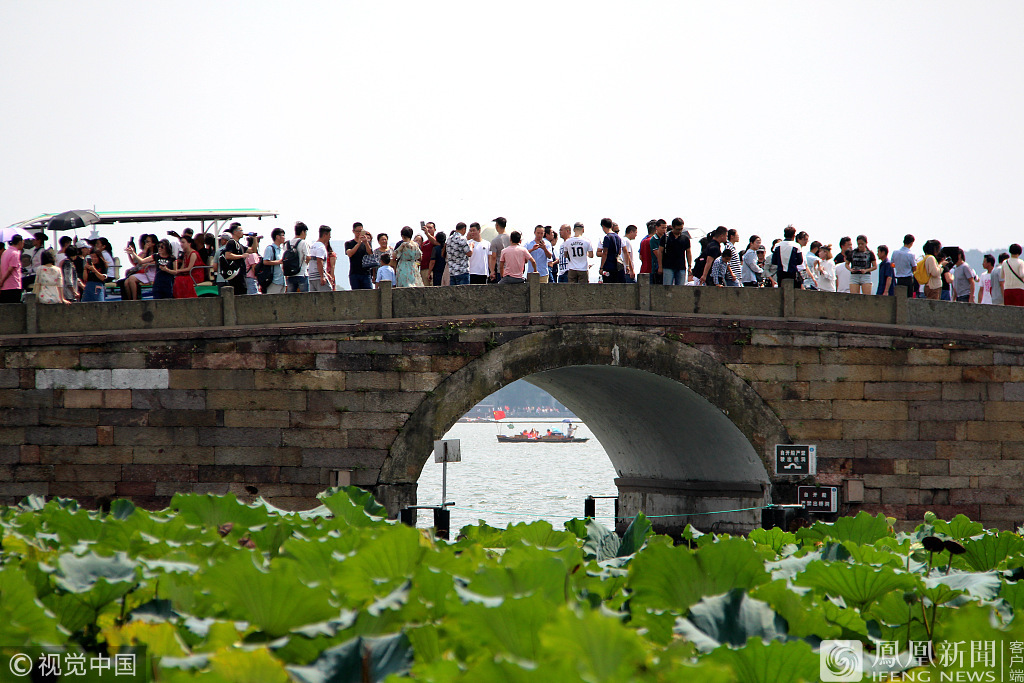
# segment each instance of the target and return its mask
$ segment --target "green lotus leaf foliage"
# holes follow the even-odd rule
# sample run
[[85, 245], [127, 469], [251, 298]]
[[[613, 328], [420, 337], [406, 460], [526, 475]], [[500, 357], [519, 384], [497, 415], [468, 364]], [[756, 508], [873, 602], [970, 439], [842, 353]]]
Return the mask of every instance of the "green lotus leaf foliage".
[[830, 538], [840, 542], [849, 541], [862, 545], [872, 545], [877, 541], [892, 534], [889, 523], [884, 515], [880, 514], [874, 516], [862, 511], [854, 517], [841, 517], [833, 524], [818, 522], [809, 528], [800, 530], [797, 535], [801, 540], [805, 538], [819, 540]]
[[[593, 520], [571, 520], [559, 529], [543, 521], [496, 528], [481, 523], [464, 527], [453, 542], [435, 540], [429, 532], [386, 521], [384, 509], [366, 492], [352, 487], [325, 491], [317, 509], [294, 514], [261, 500], [249, 506], [232, 496], [177, 495], [167, 510], [150, 511], [116, 500], [106, 513], [82, 508], [74, 500], [33, 497], [0, 511], [0, 645], [63, 645], [88, 651], [145, 645], [158, 681], [180, 682], [419, 681], [708, 681], [814, 681], [818, 675], [817, 644], [824, 639], [857, 640], [874, 653], [877, 641], [993, 641], [1005, 649], [1024, 635], [1024, 540], [1016, 532], [989, 530], [961, 515], [948, 522], [930, 514], [914, 531], [895, 533], [890, 518], [864, 513], [796, 531], [753, 530], [747, 538], [686, 529], [677, 540], [652, 533], [649, 519], [639, 514], [622, 537]], [[962, 544], [964, 554], [925, 551], [924, 538]], [[986, 664], [966, 662], [961, 669], [976, 677], [993, 671]], [[952, 673], [955, 668], [936, 662], [932, 670]]]
[[206, 570], [203, 583], [223, 611], [223, 616], [246, 621], [254, 625], [269, 637], [279, 637], [300, 626], [325, 620], [337, 614], [339, 609], [330, 604], [331, 593], [326, 587], [303, 584], [298, 578], [298, 572], [293, 562], [285, 559], [276, 560], [269, 568], [257, 567], [259, 560], [248, 553], [238, 553], [229, 560], [217, 563]]
[[984, 526], [980, 523], [971, 521], [966, 515], [958, 514], [952, 520], [948, 521], [937, 519], [932, 523], [933, 533], [959, 541], [965, 540], [984, 533]]
[[583, 550], [586, 557], [602, 561], [616, 557], [622, 544], [618, 534], [593, 520], [587, 519], [585, 526], [585, 530]]
[[23, 573], [15, 566], [7, 566], [0, 570], [0, 642], [9, 647], [28, 645], [57, 645], [65, 642], [67, 636], [60, 628], [57, 619], [38, 601], [36, 592]]
[[760, 546], [765, 546], [769, 548], [777, 555], [787, 546], [796, 543], [796, 535], [790, 532], [785, 531], [780, 528], [776, 527], [768, 530], [762, 529], [754, 529], [748, 536], [749, 540]]
[[770, 577], [756, 551], [748, 541], [738, 538], [729, 538], [693, 551], [683, 547], [650, 546], [633, 560], [630, 568], [629, 587], [633, 592], [632, 605], [656, 610], [670, 610], [683, 614], [703, 596], [721, 594], [733, 588], [749, 588], [769, 581]]
[[633, 555], [641, 549], [649, 537], [653, 535], [653, 528], [651, 523], [643, 513], [638, 513], [629, 525], [623, 535], [621, 543], [616, 556], [623, 557]]
[[628, 680], [647, 663], [648, 655], [643, 638], [635, 631], [624, 628], [617, 622], [592, 611], [574, 611], [567, 609], [560, 609], [554, 618], [543, 627], [540, 634], [541, 641], [547, 652], [562, 652], [562, 659], [581, 680], [612, 683]]
[[742, 648], [750, 638], [759, 638], [765, 641], [788, 639], [788, 622], [765, 602], [750, 597], [741, 589], [734, 589], [723, 595], [706, 597], [691, 607], [688, 618], [680, 619], [676, 627], [676, 631], [695, 643], [701, 650], [709, 652], [723, 644]]
[[210, 494], [184, 494], [178, 493], [172, 499], [170, 505], [171, 509], [177, 510], [182, 518], [190, 524], [214, 528], [227, 524], [244, 528], [250, 528], [264, 524], [268, 521], [269, 515], [265, 508], [258, 506], [249, 506], [239, 502], [233, 494], [218, 496]]
[[[829, 638], [840, 638], [843, 631], [843, 624], [833, 622], [827, 617], [826, 605], [817, 604], [810, 590], [801, 591], [784, 580], [774, 580], [753, 589], [749, 594], [754, 598], [763, 601], [787, 622], [789, 636], [804, 638], [816, 637], [824, 639]], [[851, 609], [843, 611], [853, 613]]]
[[880, 567], [839, 562], [828, 563], [820, 561], [810, 563], [803, 572], [796, 577], [793, 583], [814, 588], [828, 595], [840, 597], [850, 605], [863, 608], [892, 590], [908, 590], [917, 587], [918, 581], [915, 577], [888, 567]]
[[1006, 559], [1020, 555], [1024, 546], [1024, 539], [1012, 532], [1006, 531], [998, 534], [987, 534], [979, 538], [966, 540], [964, 544], [965, 552], [962, 556], [963, 561], [973, 570], [979, 572], [985, 572], [1005, 566]]
[[304, 667], [289, 667], [289, 671], [298, 683], [361, 683], [366, 680], [379, 681], [392, 674], [399, 675], [406, 673], [412, 665], [413, 657], [409, 639], [404, 633], [377, 638], [356, 638], [324, 650], [314, 663]]
[[333, 515], [336, 520], [351, 526], [362, 527], [369, 526], [386, 516], [386, 509], [375, 500], [370, 493], [356, 487], [349, 486], [329, 489], [318, 496], [322, 503]]
[[727, 666], [732, 672], [737, 683], [795, 683], [818, 680], [819, 658], [808, 643], [798, 640], [786, 642], [773, 641], [766, 644], [759, 638], [751, 638], [745, 647], [735, 649], [724, 645], [707, 656], [710, 661]]

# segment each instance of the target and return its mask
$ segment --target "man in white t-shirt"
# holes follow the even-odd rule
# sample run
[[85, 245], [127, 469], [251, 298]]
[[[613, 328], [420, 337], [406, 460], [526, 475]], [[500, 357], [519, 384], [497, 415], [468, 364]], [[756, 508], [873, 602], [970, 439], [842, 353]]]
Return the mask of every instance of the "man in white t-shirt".
[[333, 291], [328, 276], [329, 261], [328, 260], [327, 243], [330, 239], [331, 228], [322, 224], [319, 229], [319, 239], [309, 247], [310, 266], [309, 285], [309, 292]]
[[487, 284], [489, 265], [489, 243], [482, 240], [480, 224], [476, 221], [470, 224], [468, 237], [471, 248], [469, 263], [470, 284]]
[[588, 270], [589, 266], [588, 258], [594, 258], [593, 246], [583, 235], [584, 229], [582, 224], [577, 223], [573, 230], [574, 236], [565, 241], [562, 248], [566, 250], [568, 269], [568, 283], [585, 283], [589, 282]]
[[572, 228], [567, 224], [560, 225], [559, 234], [561, 242], [557, 249], [558, 256], [557, 271], [557, 283], [568, 283], [568, 255], [565, 249], [565, 242], [572, 236]]
[[637, 226], [633, 225], [628, 225], [625, 231], [625, 236], [622, 241], [623, 242], [621, 257], [624, 265], [627, 282], [635, 283], [636, 281], [634, 258], [634, 251], [633, 242], [637, 235]]
[[834, 260], [836, 272], [837, 285], [837, 292], [844, 293], [849, 293], [850, 289], [851, 272], [846, 264], [846, 257], [853, 245], [852, 240], [848, 235], [841, 238], [839, 245], [839, 251]]
[[984, 270], [981, 274], [978, 289], [977, 301], [982, 304], [993, 304], [992, 295], [993, 287], [992, 277], [995, 266], [995, 257], [990, 254], [986, 254], [983, 259], [983, 266]]

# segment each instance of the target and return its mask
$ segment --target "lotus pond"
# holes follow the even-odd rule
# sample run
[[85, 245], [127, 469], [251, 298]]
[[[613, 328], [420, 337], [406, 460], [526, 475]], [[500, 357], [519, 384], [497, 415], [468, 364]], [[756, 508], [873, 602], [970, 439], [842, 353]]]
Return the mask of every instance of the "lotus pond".
[[[962, 516], [946, 522], [931, 515], [912, 533], [894, 533], [890, 519], [865, 513], [789, 532], [756, 530], [746, 538], [688, 531], [681, 545], [653, 533], [640, 515], [622, 538], [591, 520], [571, 520], [560, 530], [543, 521], [497, 529], [484, 525], [466, 526], [454, 542], [435, 541], [427, 532], [383, 520], [383, 510], [366, 492], [350, 488], [326, 491], [317, 510], [291, 514], [261, 502], [248, 506], [228, 496], [177, 495], [165, 511], [150, 512], [116, 500], [107, 513], [82, 509], [72, 500], [27, 498], [20, 506], [0, 508], [0, 680], [12, 655], [29, 645], [96, 654], [135, 646], [145, 656], [139, 667], [153, 680], [252, 683], [380, 681], [731, 681], [777, 683], [820, 680], [822, 641], [841, 641], [864, 653], [852, 675], [879, 681], [880, 671], [903, 671], [904, 680], [1009, 680], [1024, 643], [1024, 581], [1024, 538], [1013, 532], [988, 530]], [[109, 674], [61, 680], [118, 680]]]

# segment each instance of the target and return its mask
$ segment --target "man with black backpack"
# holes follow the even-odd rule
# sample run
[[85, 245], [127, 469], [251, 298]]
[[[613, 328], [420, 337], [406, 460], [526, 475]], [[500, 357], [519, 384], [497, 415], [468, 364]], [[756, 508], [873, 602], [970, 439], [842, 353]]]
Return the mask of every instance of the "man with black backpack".
[[303, 222], [297, 221], [294, 228], [295, 238], [287, 242], [282, 259], [282, 272], [286, 279], [287, 287], [287, 292], [308, 292], [307, 264], [308, 260], [308, 246], [305, 240], [308, 229]]
[[281, 228], [274, 228], [271, 233], [272, 243], [267, 246], [264, 255], [263, 260], [256, 272], [257, 278], [264, 294], [274, 294], [285, 293], [287, 284], [282, 267], [284, 254], [285, 230]]
[[706, 285], [711, 272], [714, 261], [722, 255], [723, 245], [728, 239], [728, 228], [719, 225], [714, 231], [709, 232], [705, 238], [701, 240], [701, 254], [693, 265], [693, 276], [699, 279], [700, 285]]

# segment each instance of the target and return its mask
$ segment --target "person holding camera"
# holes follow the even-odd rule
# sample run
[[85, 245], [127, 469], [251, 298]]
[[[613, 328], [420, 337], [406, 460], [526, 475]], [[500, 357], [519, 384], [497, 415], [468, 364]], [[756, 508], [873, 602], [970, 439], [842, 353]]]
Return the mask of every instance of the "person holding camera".
[[[364, 230], [362, 223], [356, 221], [353, 225], [353, 239], [346, 242], [344, 246], [346, 255], [350, 260], [349, 281], [351, 290], [366, 289], [373, 289], [369, 271], [363, 264], [363, 257], [372, 255], [373, 248], [370, 244], [370, 234]], [[310, 278], [310, 291], [329, 291], [327, 290], [313, 290], [313, 280], [317, 276], [315, 272]], [[310, 254], [312, 258], [312, 248]]]
[[255, 271], [256, 267], [260, 262], [259, 249], [259, 243], [262, 237], [254, 233], [246, 233], [248, 252], [245, 257], [245, 281], [247, 294], [252, 295], [256, 295], [260, 293]]

